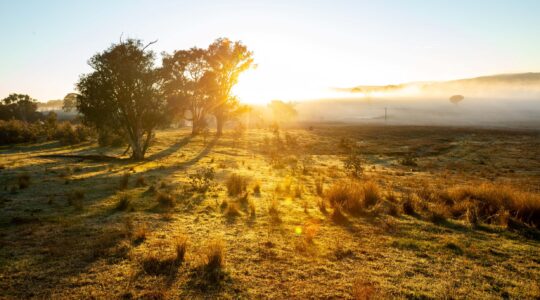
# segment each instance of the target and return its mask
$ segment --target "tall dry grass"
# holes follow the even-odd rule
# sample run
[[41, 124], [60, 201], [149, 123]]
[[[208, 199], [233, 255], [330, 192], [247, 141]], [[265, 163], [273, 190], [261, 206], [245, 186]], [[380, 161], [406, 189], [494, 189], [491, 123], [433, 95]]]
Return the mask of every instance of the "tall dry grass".
[[382, 198], [380, 190], [377, 184], [371, 181], [361, 182], [353, 180], [343, 180], [335, 183], [325, 192], [325, 197], [333, 208], [339, 207], [350, 213], [357, 214], [361, 213], [378, 203]]
[[524, 223], [538, 227], [540, 227], [540, 195], [536, 193], [522, 191], [507, 185], [498, 185], [491, 183], [483, 183], [478, 185], [473, 185], [461, 186], [450, 188], [439, 193], [437, 200], [446, 206], [453, 217], [479, 218], [481, 221], [489, 223], [500, 223], [504, 224], [506, 221], [505, 215], [516, 219]]

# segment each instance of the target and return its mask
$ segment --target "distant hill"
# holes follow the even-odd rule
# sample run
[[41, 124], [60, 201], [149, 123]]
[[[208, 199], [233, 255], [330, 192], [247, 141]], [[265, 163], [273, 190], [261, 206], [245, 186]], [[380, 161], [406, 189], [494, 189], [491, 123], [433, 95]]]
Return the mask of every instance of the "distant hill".
[[368, 93], [381, 92], [385, 93], [392, 92], [397, 92], [409, 89], [414, 89], [426, 93], [461, 94], [465, 93], [475, 95], [488, 92], [500, 93], [505, 91], [514, 93], [519, 91], [526, 92], [540, 92], [540, 73], [534, 73], [503, 74], [447, 81], [433, 82], [415, 82], [392, 85], [370, 86], [361, 85], [350, 88], [335, 89], [339, 91], [355, 93]]

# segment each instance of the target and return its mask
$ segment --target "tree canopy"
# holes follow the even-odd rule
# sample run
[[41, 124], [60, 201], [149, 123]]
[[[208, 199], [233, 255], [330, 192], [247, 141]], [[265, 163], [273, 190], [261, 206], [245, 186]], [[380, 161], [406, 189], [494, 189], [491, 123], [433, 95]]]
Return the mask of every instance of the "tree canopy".
[[155, 128], [164, 122], [165, 102], [161, 92], [161, 80], [160, 75], [154, 64], [155, 55], [140, 40], [131, 39], [115, 44], [106, 50], [93, 56], [88, 62], [94, 71], [82, 76], [77, 84], [79, 94], [76, 98], [76, 108], [83, 116], [83, 121], [99, 128], [113, 130], [126, 138], [132, 150], [132, 159], [143, 159], [151, 141]]
[[5, 120], [15, 119], [27, 122], [34, 122], [39, 120], [43, 117], [41, 113], [37, 112], [38, 104], [36, 100], [25, 94], [18, 94], [14, 93], [1, 100], [0, 107], [0, 119]]
[[237, 84], [239, 75], [253, 66], [253, 53], [244, 45], [239, 41], [233, 42], [226, 38], [219, 38], [212, 43], [208, 48], [207, 53], [207, 60], [216, 82], [215, 85], [217, 89], [215, 92], [214, 102], [212, 106], [212, 111], [216, 119], [217, 131], [218, 136], [222, 133], [223, 125], [239, 106], [237, 98], [232, 95], [232, 88]]

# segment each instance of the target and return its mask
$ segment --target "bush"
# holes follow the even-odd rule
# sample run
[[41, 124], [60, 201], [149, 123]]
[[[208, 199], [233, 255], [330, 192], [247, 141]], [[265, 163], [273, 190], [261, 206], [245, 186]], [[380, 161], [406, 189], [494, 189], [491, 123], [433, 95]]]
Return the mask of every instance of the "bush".
[[361, 155], [359, 150], [357, 149], [351, 149], [347, 157], [344, 161], [344, 166], [347, 171], [354, 177], [359, 177], [362, 175], [363, 171]]
[[94, 136], [93, 132], [90, 128], [85, 126], [81, 124], [74, 125], [69, 122], [61, 122], [56, 128], [53, 138], [58, 140], [62, 143], [71, 145], [80, 143], [89, 140]]
[[192, 190], [200, 192], [205, 192], [210, 188], [212, 180], [214, 179], [215, 172], [214, 168], [210, 167], [205, 167], [207, 168], [202, 168], [200, 169], [194, 174], [189, 175], [190, 181], [190, 183]]
[[0, 120], [0, 145], [13, 144], [18, 143], [33, 142], [37, 141], [40, 136], [45, 135], [42, 128], [37, 124], [33, 124], [17, 120], [12, 120], [6, 121]]
[[58, 139], [62, 144], [76, 144], [91, 139], [94, 135], [93, 130], [81, 124], [74, 125], [69, 122], [63, 122], [59, 124], [53, 123], [31, 123], [15, 120], [4, 121], [0, 120], [0, 145], [9, 144], [33, 142]]
[[248, 177], [232, 173], [227, 179], [226, 182], [226, 186], [228, 191], [228, 195], [231, 196], [235, 196], [240, 194], [246, 191], [248, 183], [249, 183], [249, 179]]

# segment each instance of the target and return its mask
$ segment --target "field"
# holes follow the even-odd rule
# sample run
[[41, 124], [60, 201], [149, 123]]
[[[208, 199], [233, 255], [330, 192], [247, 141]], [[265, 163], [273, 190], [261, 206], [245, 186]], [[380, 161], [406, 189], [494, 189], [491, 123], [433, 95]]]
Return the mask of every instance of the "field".
[[[540, 133], [536, 131], [516, 131], [466, 128], [320, 124], [309, 124], [281, 130], [278, 134], [267, 129], [229, 130], [219, 140], [213, 135], [191, 137], [187, 129], [159, 131], [145, 161], [135, 162], [122, 155], [124, 148], [100, 148], [92, 143], [67, 146], [54, 142], [0, 148], [0, 298], [120, 298], [124, 299], [199, 298], [276, 298], [280, 299], [331, 298], [375, 299], [380, 298], [438, 299], [443, 298], [507, 298], [538, 299], [540, 295], [540, 166]], [[356, 178], [352, 176], [343, 163], [350, 157], [358, 159], [361, 170]], [[347, 193], [356, 193], [364, 200], [358, 205], [347, 202]]]

